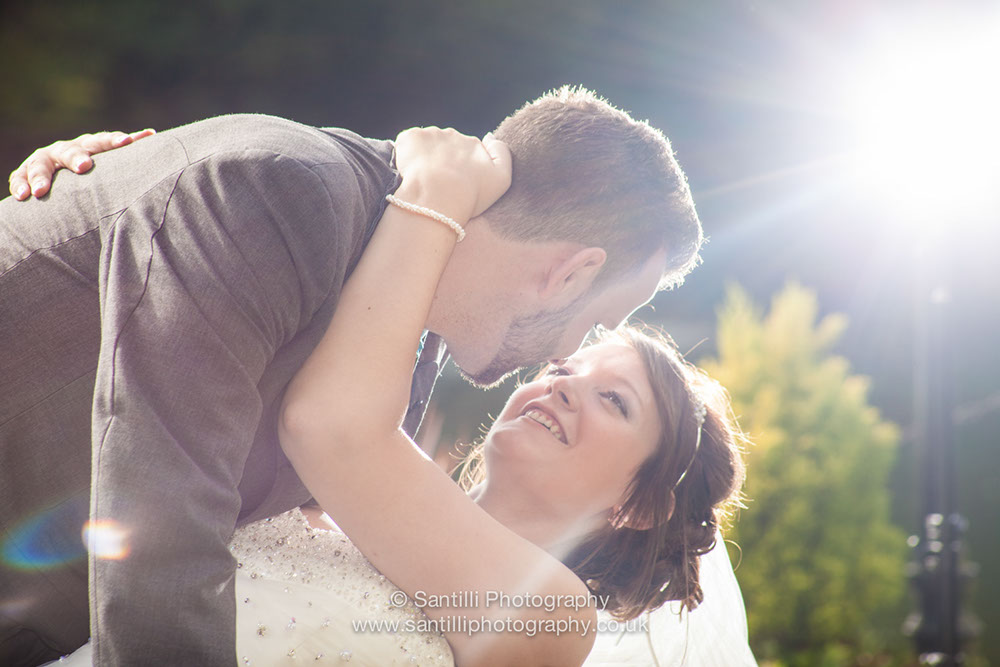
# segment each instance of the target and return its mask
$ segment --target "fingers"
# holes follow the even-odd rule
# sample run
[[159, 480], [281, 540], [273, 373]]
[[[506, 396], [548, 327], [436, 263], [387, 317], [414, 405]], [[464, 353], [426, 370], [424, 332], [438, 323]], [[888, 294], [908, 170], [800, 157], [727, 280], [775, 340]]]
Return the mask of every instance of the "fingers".
[[156, 130], [152, 128], [146, 128], [146, 129], [134, 132], [129, 135], [132, 140], [133, 141], [153, 135], [156, 133]]
[[150, 128], [144, 130], [128, 133], [113, 131], [82, 135], [71, 142], [65, 142], [72, 148], [79, 148], [86, 152], [88, 156], [104, 152], [130, 144], [139, 139], [155, 134], [155, 130]]
[[[66, 168], [78, 173], [84, 173], [94, 165], [90, 155], [97, 151], [90, 150], [86, 143], [80, 140], [87, 135], [82, 135], [75, 140], [55, 142], [47, 151], [47, 155], [51, 160], [55, 170]], [[51, 177], [51, 173], [47, 175]]]
[[18, 200], [23, 201], [31, 195], [38, 197], [42, 196], [48, 192], [52, 176], [56, 169], [55, 163], [48, 153], [52, 146], [34, 151], [19, 167], [12, 172], [9, 178], [9, 189], [12, 195]]
[[12, 172], [9, 177], [9, 190], [11, 195], [19, 201], [25, 200], [30, 194], [30, 187], [27, 181], [27, 174], [23, 164]]
[[59, 168], [53, 158], [43, 149], [32, 154], [27, 161], [26, 172], [26, 177], [31, 189], [31, 194], [36, 198], [44, 196], [50, 189], [52, 175]]
[[9, 176], [9, 189], [12, 196], [21, 202], [32, 195], [36, 197], [44, 196], [50, 189], [53, 175], [59, 168], [67, 168], [79, 174], [84, 173], [93, 167], [93, 155], [124, 146], [156, 133], [152, 128], [129, 133], [115, 131], [83, 134], [71, 141], [58, 141], [34, 152], [16, 169]]
[[497, 200], [511, 185], [511, 155], [506, 145], [490, 135], [481, 140], [449, 128], [423, 127], [408, 129], [398, 135], [395, 144], [396, 165], [405, 183], [419, 183], [429, 199], [425, 203], [438, 210], [446, 209], [449, 215], [457, 219], [468, 220], [478, 216]]
[[72, 169], [77, 173], [83, 173], [93, 165], [90, 156], [122, 147], [142, 138], [155, 134], [155, 130], [150, 128], [130, 133], [118, 131], [109, 131], [83, 135], [69, 142], [62, 142], [64, 146], [62, 152], [53, 156], [61, 166]]
[[491, 132], [486, 134], [481, 142], [492, 159], [494, 170], [494, 176], [492, 196], [494, 201], [504, 194], [510, 187], [512, 178], [512, 155], [508, 146], [503, 142], [495, 138]]

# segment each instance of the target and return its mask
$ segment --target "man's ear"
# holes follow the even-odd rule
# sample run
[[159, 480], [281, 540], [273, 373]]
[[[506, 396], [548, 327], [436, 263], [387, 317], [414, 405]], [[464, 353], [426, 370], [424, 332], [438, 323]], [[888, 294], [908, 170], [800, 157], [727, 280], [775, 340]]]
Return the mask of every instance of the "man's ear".
[[606, 260], [606, 252], [603, 248], [595, 247], [588, 247], [580, 250], [567, 257], [554, 262], [546, 276], [539, 292], [539, 297], [546, 301], [556, 300], [559, 305], [566, 305], [585, 293], [590, 287]]

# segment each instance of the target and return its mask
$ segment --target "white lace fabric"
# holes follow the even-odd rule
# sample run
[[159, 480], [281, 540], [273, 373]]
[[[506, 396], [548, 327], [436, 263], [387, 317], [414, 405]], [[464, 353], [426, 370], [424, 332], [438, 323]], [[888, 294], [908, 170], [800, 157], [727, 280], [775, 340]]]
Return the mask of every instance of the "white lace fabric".
[[229, 548], [237, 559], [237, 656], [242, 665], [300, 665], [304, 659], [314, 664], [406, 665], [453, 665], [451, 650], [442, 634], [417, 631], [427, 618], [411, 601], [405, 601], [398, 589], [374, 568], [345, 536], [337, 531], [312, 528], [300, 511], [296, 510], [238, 529]]

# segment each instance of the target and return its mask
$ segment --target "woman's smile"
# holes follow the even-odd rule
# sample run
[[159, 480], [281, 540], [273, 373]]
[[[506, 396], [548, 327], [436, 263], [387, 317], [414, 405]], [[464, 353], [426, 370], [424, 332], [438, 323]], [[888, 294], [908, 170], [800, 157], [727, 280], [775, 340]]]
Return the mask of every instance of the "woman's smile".
[[559, 440], [564, 444], [568, 444], [564, 430], [558, 420], [554, 415], [535, 404], [529, 404], [529, 406], [521, 416], [540, 425], [550, 432], [552, 436]]

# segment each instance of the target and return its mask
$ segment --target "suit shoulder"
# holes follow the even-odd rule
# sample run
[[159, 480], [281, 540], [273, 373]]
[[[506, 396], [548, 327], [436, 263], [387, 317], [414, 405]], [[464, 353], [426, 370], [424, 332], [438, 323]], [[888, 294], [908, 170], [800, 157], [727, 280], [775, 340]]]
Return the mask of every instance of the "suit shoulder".
[[344, 164], [354, 167], [360, 162], [369, 170], [380, 166], [387, 170], [391, 154], [391, 144], [362, 138], [346, 130], [321, 129], [279, 117], [260, 114], [232, 114], [202, 120], [161, 133], [177, 140], [187, 153], [191, 163], [219, 153], [237, 153], [245, 151], [265, 151], [297, 160], [307, 167], [330, 164]]

